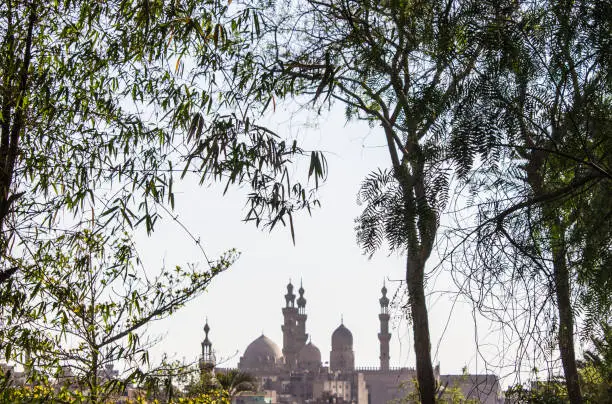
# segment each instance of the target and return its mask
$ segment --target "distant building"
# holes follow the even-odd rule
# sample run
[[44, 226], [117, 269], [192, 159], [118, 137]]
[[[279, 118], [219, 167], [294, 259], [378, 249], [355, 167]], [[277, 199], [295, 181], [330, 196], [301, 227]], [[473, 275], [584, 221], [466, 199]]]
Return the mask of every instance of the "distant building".
[[115, 369], [114, 370], [114, 365], [111, 363], [109, 363], [104, 366], [104, 368], [99, 370], [97, 374], [99, 379], [102, 381], [107, 381], [118, 380], [119, 378], [119, 371]]
[[[236, 397], [235, 403], [248, 403], [263, 402], [292, 404], [323, 403], [384, 404], [392, 400], [401, 398], [414, 389], [413, 382], [416, 378], [416, 371], [412, 368], [391, 368], [389, 350], [391, 335], [389, 331], [389, 318], [387, 288], [383, 286], [379, 302], [381, 310], [379, 315], [380, 327], [378, 335], [380, 351], [380, 366], [376, 368], [355, 368], [355, 355], [353, 349], [353, 334], [342, 322], [331, 335], [332, 348], [329, 359], [329, 366], [323, 366], [320, 350], [310, 341], [306, 329], [306, 301], [303, 288], [301, 284], [297, 296], [293, 293], [294, 287], [290, 281], [285, 296], [286, 304], [282, 311], [284, 321], [281, 327], [283, 334], [283, 349], [263, 334], [248, 345], [238, 364], [239, 370], [247, 372], [257, 378], [259, 391], [275, 391], [275, 397], [254, 394]], [[435, 375], [442, 388], [460, 388], [466, 398], [477, 399], [482, 403], [495, 404], [503, 402], [497, 375], [475, 375], [469, 376], [439, 375], [439, 366], [435, 367]], [[202, 344], [202, 355], [199, 363], [202, 372], [224, 372], [229, 369], [216, 368], [212, 345], [208, 337], [210, 328], [207, 322], [204, 328], [206, 336]]]
[[443, 389], [448, 389], [459, 388], [466, 400], [477, 400], [481, 403], [486, 404], [495, 404], [503, 402], [502, 395], [502, 389], [497, 376], [493, 374], [477, 374], [473, 375], [467, 374], [459, 375], [440, 375], [440, 384]]
[[15, 366], [4, 363], [0, 363], [0, 370], [4, 376], [8, 377], [10, 383], [17, 386], [21, 386], [26, 384], [27, 374], [23, 371], [17, 371]]

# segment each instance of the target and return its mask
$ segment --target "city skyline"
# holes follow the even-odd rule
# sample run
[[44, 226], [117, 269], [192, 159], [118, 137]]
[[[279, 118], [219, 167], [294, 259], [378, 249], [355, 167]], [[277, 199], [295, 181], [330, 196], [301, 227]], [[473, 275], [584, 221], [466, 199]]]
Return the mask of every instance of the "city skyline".
[[[374, 142], [379, 138], [371, 134], [379, 130], [362, 123], [346, 123], [337, 109], [320, 118], [320, 126], [315, 126], [306, 118], [299, 122], [276, 120], [280, 134], [284, 128], [305, 143], [305, 150], [325, 150], [329, 166], [329, 178], [320, 188], [319, 195], [323, 205], [308, 216], [304, 211], [294, 217], [297, 241], [294, 245], [288, 228], [277, 227], [271, 232], [242, 221], [245, 214], [246, 190], [232, 188], [223, 196], [223, 185], [215, 185], [203, 188], [190, 181], [176, 183], [176, 216], [200, 242], [209, 257], [213, 258], [230, 248], [236, 248], [242, 255], [230, 269], [213, 280], [206, 293], [170, 318], [151, 327], [152, 334], [164, 335], [162, 343], [152, 351], [158, 355], [166, 352], [177, 359], [196, 360], [202, 338], [204, 321], [207, 316], [211, 327], [210, 336], [219, 357], [226, 358], [228, 366], [235, 366], [248, 343], [263, 332], [277, 343], [281, 340], [279, 304], [283, 301], [282, 292], [289, 279], [303, 279], [309, 304], [310, 332], [322, 352], [330, 352], [330, 333], [339, 325], [341, 316], [355, 335], [355, 350], [359, 366], [370, 366], [378, 363], [378, 341], [376, 333], [367, 330], [377, 330], [380, 289], [386, 278], [390, 298], [405, 275], [405, 257], [384, 249], [370, 258], [364, 255], [355, 242], [354, 220], [362, 210], [355, 200], [359, 186], [368, 173], [387, 164], [386, 150]], [[445, 292], [456, 289], [446, 271], [438, 271], [429, 281], [429, 310], [432, 339], [432, 357], [448, 372], [460, 372], [465, 365], [473, 373], [484, 371], [484, 363], [477, 361], [470, 305], [455, 302], [456, 296]], [[144, 266], [203, 261], [200, 247], [191, 240], [181, 227], [171, 220], [163, 220], [150, 237], [141, 234], [138, 239]], [[401, 311], [394, 306], [391, 310], [391, 366], [415, 366], [411, 332]], [[243, 321], [240, 331], [228, 326], [235, 317]], [[427, 268], [434, 268], [439, 262], [434, 252]], [[294, 169], [297, 174], [308, 169], [299, 164]]]

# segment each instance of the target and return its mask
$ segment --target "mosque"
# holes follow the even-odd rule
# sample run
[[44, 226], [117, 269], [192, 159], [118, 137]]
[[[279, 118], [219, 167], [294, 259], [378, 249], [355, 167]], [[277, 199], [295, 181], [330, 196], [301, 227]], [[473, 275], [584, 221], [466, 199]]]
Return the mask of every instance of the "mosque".
[[[309, 339], [306, 329], [306, 302], [304, 289], [301, 284], [296, 297], [294, 293], [294, 286], [289, 282], [282, 312], [284, 321], [281, 327], [283, 335], [283, 349], [263, 334], [248, 345], [238, 364], [238, 369], [255, 376], [262, 396], [260, 401], [243, 400], [238, 402], [261, 402], [294, 404], [309, 403], [331, 403], [380, 404], [398, 401], [414, 390], [415, 368], [394, 368], [390, 367], [389, 345], [391, 337], [389, 330], [389, 301], [386, 288], [383, 284], [381, 291], [379, 320], [380, 324], [378, 335], [380, 354], [380, 365], [376, 368], [355, 368], [355, 354], [353, 350], [353, 334], [342, 322], [332, 333], [329, 366], [323, 365], [321, 352]], [[465, 397], [487, 404], [503, 403], [498, 377], [492, 374], [474, 375], [440, 375], [439, 365], [434, 370], [435, 376], [443, 389], [451, 386], [460, 389]], [[206, 323], [204, 329], [205, 333], [199, 365], [202, 372], [224, 372], [230, 369], [215, 368], [215, 356], [208, 335], [210, 328]]]

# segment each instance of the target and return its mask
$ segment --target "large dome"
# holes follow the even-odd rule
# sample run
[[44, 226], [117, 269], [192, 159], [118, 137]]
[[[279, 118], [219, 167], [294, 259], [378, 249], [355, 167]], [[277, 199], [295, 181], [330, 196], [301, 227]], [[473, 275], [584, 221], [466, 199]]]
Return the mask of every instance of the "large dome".
[[342, 323], [332, 334], [332, 350], [337, 350], [348, 349], [352, 350], [353, 342], [353, 338], [352, 334], [349, 329], [344, 326]]
[[264, 335], [262, 335], [253, 341], [246, 349], [240, 361], [239, 366], [242, 369], [253, 369], [273, 367], [282, 361], [282, 352], [278, 345]]
[[301, 368], [306, 369], [310, 369], [314, 370], [318, 369], [321, 365], [321, 353], [319, 349], [313, 344], [310, 342], [300, 350], [298, 362]]

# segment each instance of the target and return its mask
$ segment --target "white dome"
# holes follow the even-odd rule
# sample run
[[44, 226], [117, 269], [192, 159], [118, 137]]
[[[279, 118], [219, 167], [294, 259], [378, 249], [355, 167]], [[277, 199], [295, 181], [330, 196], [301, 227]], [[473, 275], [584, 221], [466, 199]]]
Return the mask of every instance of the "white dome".
[[240, 361], [239, 368], [244, 369], [253, 369], [273, 367], [282, 361], [282, 352], [278, 345], [264, 335], [262, 335], [254, 340], [246, 349], [243, 356]]

